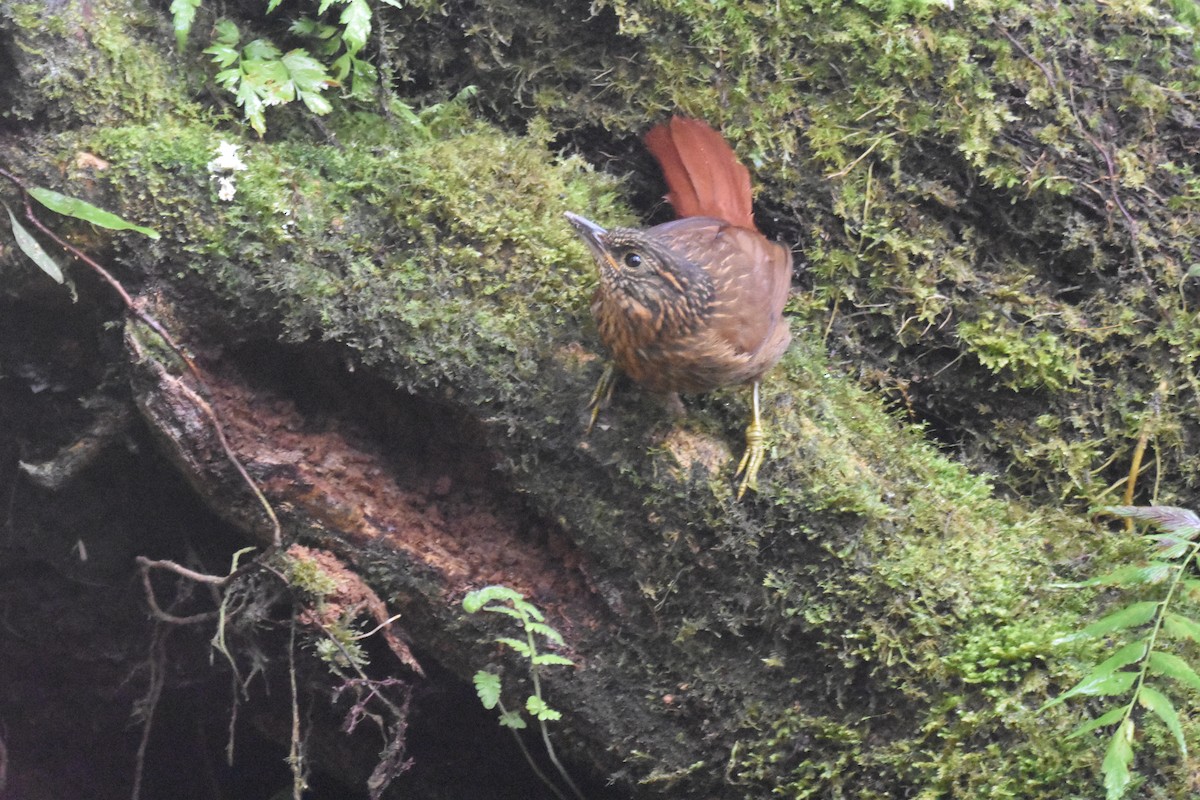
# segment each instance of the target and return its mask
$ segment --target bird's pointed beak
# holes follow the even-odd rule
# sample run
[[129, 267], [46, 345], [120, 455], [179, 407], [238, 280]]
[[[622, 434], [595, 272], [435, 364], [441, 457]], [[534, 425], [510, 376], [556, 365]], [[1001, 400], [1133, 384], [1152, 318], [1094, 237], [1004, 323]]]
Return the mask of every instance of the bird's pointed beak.
[[599, 256], [604, 254], [605, 249], [602, 237], [607, 233], [606, 229], [583, 217], [566, 211], [564, 215], [593, 253]]

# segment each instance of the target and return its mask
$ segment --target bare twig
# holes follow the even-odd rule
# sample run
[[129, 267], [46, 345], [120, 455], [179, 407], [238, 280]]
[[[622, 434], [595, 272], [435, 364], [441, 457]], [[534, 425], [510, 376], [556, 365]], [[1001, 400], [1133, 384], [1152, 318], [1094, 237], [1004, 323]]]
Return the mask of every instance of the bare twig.
[[292, 800], [301, 800], [306, 786], [303, 749], [301, 741], [300, 718], [295, 658], [296, 642], [296, 615], [293, 614], [290, 621], [289, 632], [288, 665], [292, 723], [288, 761], [293, 777]]
[[[1130, 507], [1133, 503], [1137, 478], [1141, 471], [1142, 460], [1152, 432], [1153, 425], [1161, 411], [1162, 400], [1168, 389], [1168, 383], [1164, 380], [1159, 383], [1156, 390], [1150, 399], [1148, 413], [1143, 417], [1138, 438], [1133, 455], [1123, 498], [1123, 504]], [[1131, 534], [1134, 530], [1133, 519], [1128, 516], [1125, 520], [1125, 530]]]
[[135, 761], [135, 766], [131, 791], [131, 800], [140, 800], [146, 757], [154, 715], [161, 697], [165, 682], [165, 671], [164, 666], [166, 661], [165, 642], [171, 628], [156, 624], [152, 637], [148, 661], [150, 672], [149, 687], [141, 702], [143, 718], [142, 730]]

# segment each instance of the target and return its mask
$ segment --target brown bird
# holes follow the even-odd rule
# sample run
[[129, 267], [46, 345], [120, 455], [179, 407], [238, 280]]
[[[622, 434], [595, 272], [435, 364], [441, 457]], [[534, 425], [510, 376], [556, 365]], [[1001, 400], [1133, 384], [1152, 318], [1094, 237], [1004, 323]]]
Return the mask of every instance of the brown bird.
[[736, 497], [755, 484], [766, 451], [759, 409], [759, 380], [780, 358], [790, 342], [790, 331], [782, 312], [790, 288], [792, 257], [791, 250], [767, 239], [753, 224], [750, 175], [721, 135], [699, 120], [675, 117], [647, 133], [644, 142], [661, 167], [668, 189], [666, 197], [680, 219], [646, 229], [616, 228], [608, 230], [574, 213], [565, 215], [589, 247], [601, 274], [591, 305], [602, 341], [612, 356], [590, 400], [591, 428], [601, 407], [610, 399], [617, 366], [635, 381], [654, 392], [703, 392], [724, 386], [752, 383], [752, 419], [746, 431], [747, 448], [736, 473], [742, 477]]

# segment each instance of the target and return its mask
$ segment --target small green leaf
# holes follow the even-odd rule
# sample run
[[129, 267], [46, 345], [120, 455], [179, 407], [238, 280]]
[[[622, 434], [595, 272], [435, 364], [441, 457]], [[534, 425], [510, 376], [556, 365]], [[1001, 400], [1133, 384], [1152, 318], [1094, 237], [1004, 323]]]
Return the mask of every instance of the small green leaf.
[[290, 79], [300, 92], [319, 92], [330, 86], [330, 80], [323, 64], [314, 59], [304, 49], [295, 49], [284, 55], [280, 60], [285, 68]]
[[468, 593], [464, 598], [463, 603], [464, 609], [469, 613], [475, 613], [488, 603], [493, 601], [510, 602], [523, 598], [519, 593], [509, 587], [501, 585], [489, 585]]
[[522, 596], [513, 603], [514, 607], [520, 611], [524, 612], [530, 618], [538, 622], [544, 622], [545, 618], [541, 611], [535, 605], [531, 603]]
[[484, 670], [480, 670], [474, 674], [473, 681], [476, 691], [484, 708], [489, 710], [496, 707], [500, 699], [501, 683], [499, 676]]
[[1157, 534], [1149, 537], [1155, 544], [1158, 556], [1165, 559], [1174, 560], [1188, 554], [1193, 549], [1193, 545], [1185, 539], [1169, 534]]
[[1091, 672], [1089, 676], [1104, 676], [1140, 660], [1147, 654], [1148, 638], [1143, 638], [1126, 644], [1110, 657], [1100, 664]]
[[333, 110], [333, 106], [325, 97], [318, 93], [302, 90], [298, 90], [299, 97], [309, 111], [316, 115], [321, 116], [328, 114]]
[[508, 637], [496, 637], [495, 641], [508, 646], [526, 658], [531, 658], [536, 654], [529, 646], [527, 642]]
[[1144, 574], [1144, 582], [1148, 584], [1153, 584], [1160, 583], [1169, 578], [1174, 570], [1179, 569], [1179, 565], [1158, 561], [1152, 561], [1141, 568]]
[[1138, 700], [1142, 706], [1149, 709], [1161, 719], [1174, 736], [1183, 758], [1187, 759], [1187, 748], [1180, 720], [1174, 707], [1166, 696], [1152, 687], [1143, 685], [1139, 693]]
[[556, 721], [561, 719], [561, 713], [547, 705], [542, 698], [536, 695], [530, 695], [526, 701], [526, 711], [540, 721]]
[[1200, 691], [1200, 677], [1190, 665], [1180, 657], [1173, 654], [1161, 651], [1152, 651], [1148, 660], [1149, 672], [1171, 678], [1195, 690]]
[[1127, 706], [1120, 706], [1109, 711], [1097, 718], [1092, 719], [1080, 725], [1065, 738], [1069, 739], [1076, 738], [1092, 731], [1098, 728], [1112, 724], [1122, 719], [1126, 711]]
[[285, 65], [280, 60], [243, 59], [242, 64], [243, 75], [242, 80], [242, 88], [249, 88], [267, 106], [288, 103], [295, 99], [295, 86], [290, 79]]
[[331, 77], [340, 84], [344, 84], [350, 72], [354, 58], [348, 53], [344, 53], [339, 57], [330, 65]]
[[564, 644], [564, 640], [557, 630], [546, 624], [538, 622], [531, 622], [525, 627], [530, 631], [560, 645]]
[[1169, 635], [1177, 639], [1189, 639], [1200, 642], [1200, 624], [1190, 618], [1174, 612], [1168, 612], [1164, 615], [1163, 624], [1163, 630]]
[[374, 65], [365, 60], [356, 57], [350, 59], [351, 67], [351, 87], [350, 96], [360, 99], [366, 99], [371, 96], [372, 90], [378, 86], [378, 72]]
[[1175, 534], [1193, 541], [1200, 533], [1200, 516], [1191, 510], [1170, 506], [1110, 506], [1099, 509], [1100, 511], [1122, 517], [1136, 519], [1147, 522], [1163, 532]]
[[539, 666], [546, 665], [554, 665], [573, 666], [574, 662], [571, 659], [551, 653], [541, 653], [532, 658], [532, 663]]
[[1128, 691], [1133, 685], [1140, 673], [1123, 671], [1109, 674], [1090, 674], [1068, 691], [1049, 701], [1039, 708], [1039, 712], [1058, 704], [1071, 697], [1082, 695], [1087, 696], [1109, 696], [1122, 694]]
[[243, 107], [244, 116], [254, 130], [261, 136], [265, 134], [264, 102], [249, 81], [240, 78], [236, 94], [237, 104]]
[[231, 19], [222, 19], [215, 25], [215, 42], [228, 46], [235, 46], [240, 40], [240, 32], [236, 24]]
[[340, 17], [339, 22], [344, 26], [343, 39], [346, 45], [347, 52], [352, 55], [356, 53], [366, 44], [371, 28], [371, 9], [365, 0], [350, 0]]
[[524, 729], [528, 726], [518, 710], [513, 710], [502, 713], [499, 717], [499, 724], [505, 727], [516, 730]]
[[1126, 565], [1108, 573], [1079, 582], [1064, 584], [1055, 584], [1055, 588], [1077, 588], [1099, 586], [1112, 586], [1142, 584], [1159, 582], [1169, 574], [1170, 570], [1176, 568], [1175, 565], [1158, 562], [1154, 562], [1148, 565]]
[[509, 606], [493, 605], [489, 605], [481, 609], [485, 612], [503, 614], [514, 618], [522, 622], [523, 626], [527, 617]]
[[337, 32], [337, 27], [323, 23], [310, 17], [299, 17], [291, 23], [290, 29], [292, 33], [303, 36], [311, 37], [323, 40], [330, 40]]
[[260, 38], [250, 41], [243, 49], [242, 54], [242, 58], [247, 61], [263, 61], [276, 62], [280, 60], [281, 52], [277, 46], [269, 40]]
[[1084, 637], [1099, 637], [1117, 630], [1136, 627], [1146, 623], [1153, 618], [1160, 604], [1155, 601], [1142, 601], [1130, 605], [1100, 619], [1081, 630], [1077, 636]]
[[202, 0], [172, 0], [169, 10], [173, 19], [173, 27], [176, 37], [178, 49], [183, 50], [196, 15], [196, 11]]
[[224, 88], [229, 91], [236, 93], [241, 80], [242, 74], [240, 68], [232, 68], [220, 71], [214, 77], [215, 81]]
[[1112, 735], [1102, 766], [1102, 771], [1107, 794], [1107, 800], [1121, 800], [1131, 780], [1130, 766], [1133, 757], [1132, 742], [1134, 728], [1132, 719], [1127, 719]]
[[20, 250], [28, 257], [44, 272], [59, 284], [63, 284], [64, 278], [61, 269], [52, 257], [42, 248], [40, 244], [18, 221], [10, 209], [5, 205], [10, 221], [15, 241]]
[[159, 239], [160, 235], [155, 230], [132, 223], [113, 213], [106, 211], [78, 198], [70, 197], [48, 189], [33, 187], [28, 193], [44, 206], [57, 213], [79, 219], [104, 228], [115, 230], [133, 230], [154, 239]]

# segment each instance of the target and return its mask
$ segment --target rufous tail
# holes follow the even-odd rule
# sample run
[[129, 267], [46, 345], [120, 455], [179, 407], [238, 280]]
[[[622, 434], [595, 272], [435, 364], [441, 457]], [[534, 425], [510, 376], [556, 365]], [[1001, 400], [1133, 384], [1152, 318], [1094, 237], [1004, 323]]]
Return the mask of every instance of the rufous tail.
[[672, 205], [678, 217], [706, 216], [721, 219], [738, 227], [756, 230], [752, 215], [752, 197], [749, 171], [738, 160], [732, 149], [720, 134], [700, 120], [676, 116], [650, 130], [644, 137], [645, 145], [660, 165], [668, 188], [666, 198]]

